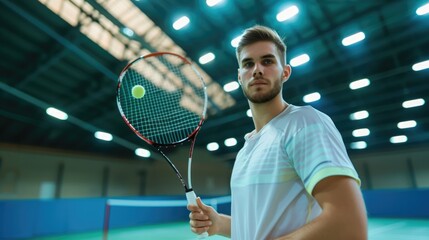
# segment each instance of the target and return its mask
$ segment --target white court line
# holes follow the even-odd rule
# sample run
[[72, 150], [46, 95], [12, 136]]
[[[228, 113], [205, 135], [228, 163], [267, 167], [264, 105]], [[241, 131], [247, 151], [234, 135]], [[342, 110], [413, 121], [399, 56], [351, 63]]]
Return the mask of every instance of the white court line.
[[375, 235], [381, 233], [387, 232], [391, 230], [396, 229], [396, 228], [404, 226], [407, 223], [404, 221], [400, 221], [402, 222], [398, 222], [387, 225], [380, 227], [371, 229], [369, 232], [369, 234], [370, 236]]

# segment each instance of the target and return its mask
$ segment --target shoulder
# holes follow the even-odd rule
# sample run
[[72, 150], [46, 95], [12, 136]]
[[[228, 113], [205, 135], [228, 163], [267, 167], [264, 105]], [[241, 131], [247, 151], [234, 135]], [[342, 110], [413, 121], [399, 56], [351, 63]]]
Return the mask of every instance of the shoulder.
[[316, 109], [311, 106], [300, 106], [290, 105], [290, 107], [289, 111], [285, 114], [285, 118], [291, 123], [293, 123], [303, 127], [308, 125], [319, 124], [325, 122], [331, 122], [331, 120], [329, 116], [322, 112]]

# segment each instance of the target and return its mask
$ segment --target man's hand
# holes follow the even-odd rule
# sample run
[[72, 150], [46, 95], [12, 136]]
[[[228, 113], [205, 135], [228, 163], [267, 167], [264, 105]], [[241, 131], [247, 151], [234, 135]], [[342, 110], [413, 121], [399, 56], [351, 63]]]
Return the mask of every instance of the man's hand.
[[219, 213], [213, 208], [204, 204], [199, 197], [196, 200], [198, 206], [192, 205], [187, 206], [188, 210], [192, 212], [189, 214], [191, 230], [195, 233], [200, 234], [206, 232], [210, 235], [218, 234], [229, 237], [230, 235], [230, 217]]

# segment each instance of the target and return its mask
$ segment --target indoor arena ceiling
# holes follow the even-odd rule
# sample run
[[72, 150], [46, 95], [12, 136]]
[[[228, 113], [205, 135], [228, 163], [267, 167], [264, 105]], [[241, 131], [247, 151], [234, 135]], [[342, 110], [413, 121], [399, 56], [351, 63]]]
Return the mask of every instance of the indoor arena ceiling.
[[[0, 123], [1, 127], [0, 142], [6, 144], [44, 147], [133, 158], [135, 147], [148, 147], [130, 131], [121, 118], [116, 106], [115, 94], [118, 74], [128, 61], [140, 54], [156, 51], [173, 51], [184, 55], [195, 62], [210, 81], [212, 99], [218, 99], [216, 108], [212, 109], [197, 139], [197, 145], [204, 147], [210, 142], [218, 142], [219, 148], [213, 154], [233, 156], [243, 144], [243, 135], [253, 129], [252, 119], [246, 115], [248, 104], [240, 89], [226, 93], [222, 86], [237, 79], [237, 65], [231, 41], [245, 28], [258, 24], [266, 25], [277, 29], [288, 45], [288, 60], [306, 53], [310, 61], [293, 68], [292, 78], [284, 85], [284, 97], [287, 102], [297, 105], [311, 105], [331, 116], [342, 135], [349, 152], [374, 151], [429, 143], [429, 113], [427, 101], [429, 101], [429, 70], [414, 71], [420, 66], [415, 64], [429, 60], [429, 14], [418, 15], [424, 10], [418, 9], [429, 1], [391, 0], [366, 1], [342, 0], [297, 0], [293, 1], [261, 0], [225, 0], [210, 8], [204, 0], [139, 0], [39, 0], [22, 1], [2, 0], [0, 4], [0, 79]], [[280, 22], [276, 20], [276, 15], [284, 9], [293, 6], [299, 12], [290, 19]], [[361, 41], [348, 47], [342, 44], [343, 38], [362, 31], [366, 37]], [[49, 106], [68, 113], [68, 120], [62, 121], [45, 114]], [[190, 23], [182, 29], [176, 30], [171, 26], [180, 16], [188, 16]], [[113, 134], [113, 142], [100, 141], [94, 137], [95, 130]], [[352, 91], [348, 84], [359, 79], [369, 79], [369, 85]], [[203, 65], [197, 62], [201, 55], [209, 52], [215, 54], [215, 60]], [[302, 97], [315, 91], [321, 95], [318, 101], [305, 103]], [[350, 114], [366, 110], [369, 117], [359, 120], [350, 120]], [[404, 101], [420, 99], [421, 107], [403, 108]], [[394, 144], [390, 142], [392, 136], [407, 136], [407, 142]], [[360, 137], [353, 136], [353, 130], [369, 129], [369, 135]], [[228, 138], [237, 138], [237, 146], [225, 147], [224, 140]], [[412, 128], [400, 129], [397, 123], [410, 120]], [[358, 142], [365, 145], [350, 145]]]

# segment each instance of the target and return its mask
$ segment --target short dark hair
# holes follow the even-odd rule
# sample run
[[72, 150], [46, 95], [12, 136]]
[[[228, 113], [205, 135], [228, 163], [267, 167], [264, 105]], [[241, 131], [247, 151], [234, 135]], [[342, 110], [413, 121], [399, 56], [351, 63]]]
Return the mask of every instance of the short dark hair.
[[283, 40], [276, 31], [268, 27], [263, 26], [259, 25], [254, 26], [246, 29], [242, 35], [237, 48], [236, 49], [236, 56], [238, 61], [240, 61], [240, 56], [241, 52], [244, 47], [257, 42], [262, 41], [268, 41], [274, 43], [279, 53], [281, 58], [282, 64], [286, 64], [286, 53], [287, 47]]

